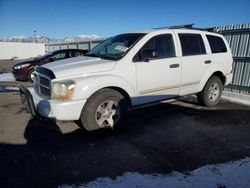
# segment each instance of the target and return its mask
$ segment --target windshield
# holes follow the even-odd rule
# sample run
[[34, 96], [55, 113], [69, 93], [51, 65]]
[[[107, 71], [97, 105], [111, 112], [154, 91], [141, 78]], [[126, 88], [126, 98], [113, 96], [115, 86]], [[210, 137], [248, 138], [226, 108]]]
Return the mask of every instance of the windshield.
[[34, 57], [33, 60], [39, 60], [44, 59], [50, 56], [53, 52], [49, 52], [45, 54], [46, 55]]
[[136, 43], [138, 40], [142, 38], [145, 34], [141, 33], [134, 33], [130, 34], [123, 34], [112, 37], [106, 40], [91, 50], [89, 53], [85, 54], [85, 56], [90, 56], [102, 58], [104, 59], [117, 60], [121, 59]]

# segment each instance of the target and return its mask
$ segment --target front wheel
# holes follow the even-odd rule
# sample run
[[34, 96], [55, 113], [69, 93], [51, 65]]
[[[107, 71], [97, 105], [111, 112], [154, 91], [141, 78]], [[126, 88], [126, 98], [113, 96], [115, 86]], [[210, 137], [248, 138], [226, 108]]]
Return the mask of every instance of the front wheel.
[[212, 76], [207, 82], [205, 86], [201, 92], [197, 94], [198, 102], [203, 105], [209, 107], [215, 106], [219, 101], [220, 100], [223, 88], [223, 86], [222, 82], [220, 78], [216, 76]]
[[125, 117], [127, 113], [127, 103], [123, 95], [117, 91], [112, 89], [106, 88], [98, 91], [91, 96], [87, 101], [82, 111], [80, 119], [80, 127], [85, 129], [89, 131], [98, 129], [103, 128], [107, 128], [116, 129], [120, 127], [124, 123]]
[[36, 70], [32, 69], [28, 72], [28, 79], [32, 84], [34, 81], [35, 75], [35, 71]]

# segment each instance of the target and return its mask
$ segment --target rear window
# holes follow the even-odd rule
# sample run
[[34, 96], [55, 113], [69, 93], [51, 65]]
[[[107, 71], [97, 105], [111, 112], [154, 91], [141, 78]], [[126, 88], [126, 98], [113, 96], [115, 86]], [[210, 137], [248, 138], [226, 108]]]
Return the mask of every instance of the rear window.
[[212, 53], [223, 53], [227, 52], [227, 49], [225, 44], [222, 38], [220, 37], [210, 35], [206, 35], [207, 38], [210, 45], [210, 46]]
[[180, 41], [181, 43], [182, 51], [182, 55], [185, 56], [194, 55], [198, 55], [205, 54], [206, 53], [204, 43], [200, 34], [179, 34]]

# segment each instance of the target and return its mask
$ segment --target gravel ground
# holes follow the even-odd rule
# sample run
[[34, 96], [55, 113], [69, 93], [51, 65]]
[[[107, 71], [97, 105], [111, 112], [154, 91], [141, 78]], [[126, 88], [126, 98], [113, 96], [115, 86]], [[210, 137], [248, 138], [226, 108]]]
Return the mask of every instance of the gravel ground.
[[0, 130], [0, 187], [53, 187], [64, 184], [71, 184], [86, 183], [99, 177], [107, 177], [114, 178], [128, 172], [137, 172], [142, 174], [159, 173], [168, 173], [173, 170], [182, 172], [189, 171], [208, 164], [221, 163], [250, 156], [250, 122], [249, 117], [250, 107], [222, 101], [216, 108], [207, 109], [189, 101], [173, 101], [131, 111], [124, 129], [116, 134], [106, 130], [90, 132], [78, 129], [73, 122], [41, 122], [32, 118], [21, 105], [18, 93], [14, 92], [0, 92], [0, 111], [1, 115]]
[[0, 73], [5, 72], [11, 72], [11, 67], [18, 61], [16, 60], [0, 60]]

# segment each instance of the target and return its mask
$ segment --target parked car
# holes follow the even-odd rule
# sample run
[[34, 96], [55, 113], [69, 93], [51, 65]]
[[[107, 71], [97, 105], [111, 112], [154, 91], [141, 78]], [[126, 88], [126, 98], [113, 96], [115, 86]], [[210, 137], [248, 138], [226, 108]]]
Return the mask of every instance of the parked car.
[[34, 67], [38, 65], [42, 65], [55, 61], [63, 59], [75, 57], [80, 56], [82, 56], [88, 52], [88, 50], [72, 49], [62, 49], [64, 50], [59, 50], [51, 52], [48, 53], [43, 56], [35, 58], [31, 60], [22, 61], [17, 63], [13, 65], [12, 70], [13, 73], [16, 80], [21, 80], [25, 81], [29, 80], [29, 81], [33, 82], [34, 78]]
[[35, 79], [34, 88], [29, 88], [21, 87], [20, 91], [23, 103], [27, 105], [33, 116], [40, 118], [50, 118], [60, 120], [79, 120], [81, 127], [89, 131], [102, 128], [114, 128], [122, 125], [127, 113], [128, 109], [138, 105], [174, 98], [181, 96], [193, 94], [197, 94], [199, 103], [208, 107], [215, 106], [220, 99], [224, 87], [232, 81], [232, 74], [233, 60], [230, 48], [224, 37], [220, 34], [197, 29], [181, 28], [177, 29], [154, 29], [146, 31], [122, 34], [108, 39], [90, 51], [83, 57], [79, 57], [69, 60], [62, 60], [39, 67], [35, 68]]

